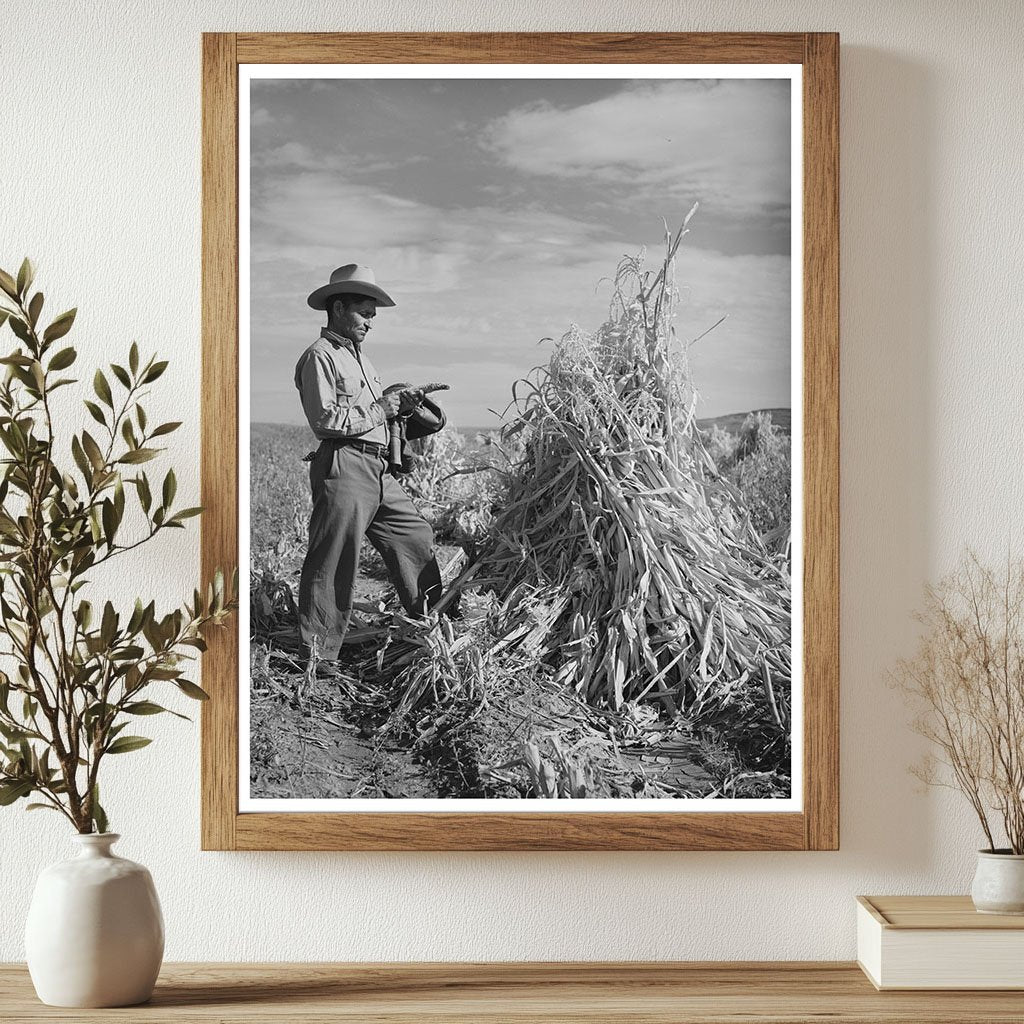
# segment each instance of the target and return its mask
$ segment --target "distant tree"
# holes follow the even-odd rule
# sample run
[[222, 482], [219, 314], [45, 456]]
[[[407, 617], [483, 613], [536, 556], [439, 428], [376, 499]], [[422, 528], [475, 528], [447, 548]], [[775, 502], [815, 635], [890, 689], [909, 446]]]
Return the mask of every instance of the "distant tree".
[[745, 497], [755, 527], [763, 534], [781, 527], [789, 528], [791, 519], [791, 439], [774, 424], [770, 413], [760, 412], [748, 415], [743, 424], [730, 475]]
[[705, 445], [715, 464], [720, 473], [727, 475], [735, 464], [740, 438], [716, 423], [712, 425], [710, 431], [704, 431]]

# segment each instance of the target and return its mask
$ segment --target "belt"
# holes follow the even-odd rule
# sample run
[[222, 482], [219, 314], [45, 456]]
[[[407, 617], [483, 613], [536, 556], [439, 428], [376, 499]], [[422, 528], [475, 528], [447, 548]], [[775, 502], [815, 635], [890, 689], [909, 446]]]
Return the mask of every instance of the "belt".
[[[326, 445], [330, 447], [350, 447], [382, 458], [386, 458], [387, 446], [379, 443], [364, 441], [357, 439], [347, 439], [343, 438], [333, 439], [328, 438], [321, 441], [321, 445]], [[312, 462], [316, 456], [317, 451], [311, 451], [301, 461], [306, 462]]]
[[332, 439], [327, 442], [333, 446], [338, 447], [350, 447], [371, 454], [383, 457], [387, 450], [387, 446], [383, 444], [355, 439]]

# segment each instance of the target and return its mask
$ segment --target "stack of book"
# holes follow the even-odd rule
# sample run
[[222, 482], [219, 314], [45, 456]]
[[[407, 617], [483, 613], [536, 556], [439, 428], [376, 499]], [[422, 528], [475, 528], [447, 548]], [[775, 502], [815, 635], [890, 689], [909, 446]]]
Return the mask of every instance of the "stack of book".
[[979, 914], [968, 896], [910, 896], [860, 897], [857, 910], [858, 963], [879, 990], [898, 989], [1024, 989], [1024, 916]]

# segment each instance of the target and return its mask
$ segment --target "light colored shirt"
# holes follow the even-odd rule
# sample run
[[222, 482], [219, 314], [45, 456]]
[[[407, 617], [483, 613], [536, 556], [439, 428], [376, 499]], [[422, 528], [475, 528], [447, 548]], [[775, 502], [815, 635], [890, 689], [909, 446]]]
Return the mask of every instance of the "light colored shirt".
[[318, 439], [355, 437], [385, 445], [388, 441], [385, 413], [375, 402], [382, 394], [382, 382], [371, 362], [352, 341], [324, 328], [319, 339], [306, 349], [296, 364], [295, 380], [307, 420]]

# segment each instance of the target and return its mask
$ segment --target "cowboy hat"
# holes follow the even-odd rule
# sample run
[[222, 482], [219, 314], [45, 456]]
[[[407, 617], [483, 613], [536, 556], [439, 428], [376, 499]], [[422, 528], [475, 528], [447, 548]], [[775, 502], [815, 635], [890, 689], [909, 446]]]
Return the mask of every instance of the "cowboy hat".
[[389, 307], [395, 305], [394, 301], [376, 284], [373, 270], [368, 267], [355, 264], [350, 264], [338, 268], [332, 272], [329, 283], [318, 288], [309, 295], [307, 301], [312, 309], [326, 310], [328, 298], [341, 294], [356, 294], [365, 296], [374, 300], [380, 305]]

